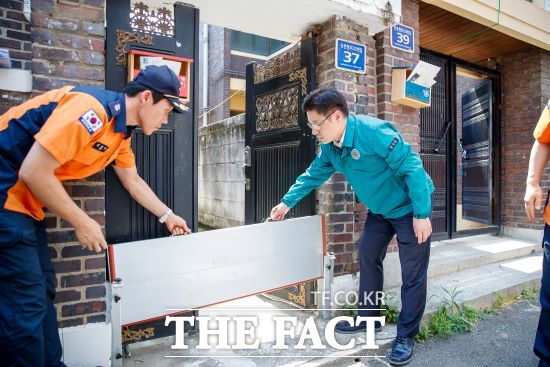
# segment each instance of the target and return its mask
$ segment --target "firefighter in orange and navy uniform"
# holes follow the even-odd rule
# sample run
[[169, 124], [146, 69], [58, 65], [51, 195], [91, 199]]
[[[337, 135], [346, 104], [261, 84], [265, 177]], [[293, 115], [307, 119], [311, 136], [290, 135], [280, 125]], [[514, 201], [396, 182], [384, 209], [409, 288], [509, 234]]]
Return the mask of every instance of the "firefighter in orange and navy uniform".
[[[545, 167], [550, 157], [550, 99], [540, 117], [534, 132], [534, 136], [536, 140], [533, 146], [530, 157], [525, 198], [524, 198], [527, 215], [530, 220], [534, 220], [536, 216], [536, 212], [542, 210], [542, 190], [540, 186], [541, 177], [545, 171]], [[543, 217], [545, 222], [543, 242], [543, 271], [541, 285], [540, 296], [541, 312], [534, 345], [534, 353], [540, 358], [539, 367], [550, 367], [550, 206], [547, 198], [543, 213]]]
[[185, 221], [163, 204], [137, 173], [134, 156], [130, 145], [132, 129], [138, 126], [148, 135], [159, 129], [167, 120], [170, 111], [181, 112], [187, 109], [179, 98], [180, 83], [176, 75], [166, 66], [148, 66], [141, 71], [133, 81], [129, 82], [121, 94], [94, 87], [67, 87], [47, 92], [10, 109], [0, 117], [0, 366], [65, 366], [61, 361], [62, 351], [57, 328], [56, 314], [52, 301], [55, 294], [55, 275], [47, 245], [43, 206], [71, 224], [82, 247], [99, 252], [107, 245], [100, 225], [88, 216], [76, 205], [62, 186], [61, 181], [84, 178], [99, 172], [111, 163], [123, 185], [137, 202], [159, 217], [173, 235], [186, 234], [190, 232]]

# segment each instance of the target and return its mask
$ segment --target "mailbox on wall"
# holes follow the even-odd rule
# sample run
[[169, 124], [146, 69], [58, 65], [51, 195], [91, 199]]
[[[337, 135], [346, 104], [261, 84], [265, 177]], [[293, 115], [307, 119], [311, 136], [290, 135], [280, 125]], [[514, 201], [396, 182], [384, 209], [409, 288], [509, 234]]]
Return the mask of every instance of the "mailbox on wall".
[[140, 69], [148, 65], [165, 65], [175, 72], [180, 80], [181, 85], [180, 90], [180, 95], [184, 100], [189, 101], [190, 95], [189, 90], [192, 59], [185, 58], [162, 54], [137, 50], [130, 50], [128, 53], [128, 81], [132, 80], [139, 73]]
[[412, 68], [394, 68], [392, 71], [392, 102], [416, 108], [429, 107], [431, 104], [431, 87], [423, 86], [407, 80], [413, 70]]

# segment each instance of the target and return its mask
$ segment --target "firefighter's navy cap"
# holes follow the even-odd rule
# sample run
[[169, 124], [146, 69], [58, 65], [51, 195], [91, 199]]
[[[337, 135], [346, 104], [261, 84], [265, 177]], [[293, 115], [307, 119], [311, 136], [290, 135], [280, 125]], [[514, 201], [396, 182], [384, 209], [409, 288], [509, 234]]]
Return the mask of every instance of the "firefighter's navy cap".
[[149, 65], [141, 70], [134, 80], [136, 82], [161, 94], [167, 98], [174, 107], [174, 111], [179, 113], [184, 112], [189, 110], [183, 99], [179, 97], [180, 93], [180, 80], [172, 70], [166, 66]]

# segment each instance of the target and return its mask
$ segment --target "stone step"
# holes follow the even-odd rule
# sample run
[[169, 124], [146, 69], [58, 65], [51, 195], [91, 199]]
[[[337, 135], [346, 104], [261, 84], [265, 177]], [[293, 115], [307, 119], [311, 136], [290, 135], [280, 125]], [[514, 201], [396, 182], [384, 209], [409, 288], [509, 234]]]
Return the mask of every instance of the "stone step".
[[[427, 301], [425, 317], [431, 315], [444, 300], [450, 300], [449, 292], [457, 294], [455, 299], [458, 304], [466, 304], [478, 308], [491, 307], [499, 295], [506, 298], [518, 295], [523, 289], [528, 288], [540, 289], [540, 281], [542, 274], [542, 254], [534, 254], [510, 260], [506, 260], [467, 269], [442, 276], [429, 280]], [[396, 287], [386, 291], [386, 296], [390, 304], [400, 305], [400, 287]]]
[[[521, 257], [542, 251], [540, 243], [529, 242], [508, 238], [503, 238], [491, 235], [479, 235], [469, 237], [440, 241], [432, 243], [429, 269], [428, 274], [430, 280], [460, 271], [478, 267], [497, 262]], [[384, 263], [384, 289], [390, 289], [400, 286], [401, 282], [401, 270], [398, 253], [391, 253], [386, 256]]]

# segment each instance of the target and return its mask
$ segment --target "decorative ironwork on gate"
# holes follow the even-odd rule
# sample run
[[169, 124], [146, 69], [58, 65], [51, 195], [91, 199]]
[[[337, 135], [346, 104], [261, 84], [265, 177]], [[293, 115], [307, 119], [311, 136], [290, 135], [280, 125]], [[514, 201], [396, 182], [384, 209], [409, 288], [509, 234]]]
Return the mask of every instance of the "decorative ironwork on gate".
[[117, 28], [116, 33], [116, 38], [117, 38], [115, 51], [117, 52], [116, 59], [117, 64], [126, 67], [127, 65], [127, 46], [130, 42], [143, 44], [146, 45], [153, 45], [153, 36], [147, 34], [145, 35], [141, 35], [136, 32], [128, 32]]
[[165, 7], [156, 9], [152, 9], [147, 5], [142, 2], [138, 2], [131, 5], [130, 20], [130, 24], [131, 28], [137, 31], [145, 33], [149, 33], [157, 35], [172, 37], [174, 36], [174, 17], [172, 11]]
[[256, 102], [256, 132], [260, 133], [271, 130], [295, 126], [298, 126], [299, 102], [299, 90], [298, 86], [293, 86], [285, 88], [257, 97]]
[[293, 81], [298, 80], [301, 82], [301, 92], [304, 97], [307, 93], [307, 68], [303, 68], [295, 72], [289, 74], [289, 81]]
[[301, 67], [301, 46], [300, 44], [280, 55], [268, 60], [262, 65], [254, 65], [254, 84], [259, 84], [283, 75], [298, 69]]

